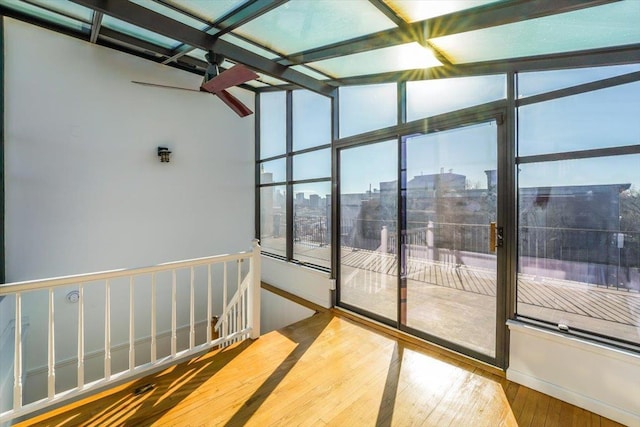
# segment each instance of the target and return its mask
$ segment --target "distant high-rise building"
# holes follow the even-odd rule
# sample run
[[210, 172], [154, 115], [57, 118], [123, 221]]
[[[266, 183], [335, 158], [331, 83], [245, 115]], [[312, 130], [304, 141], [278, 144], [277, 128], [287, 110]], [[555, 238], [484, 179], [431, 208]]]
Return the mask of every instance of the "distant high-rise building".
[[295, 194], [295, 198], [296, 204], [301, 206], [304, 205], [305, 205], [305, 196], [303, 192], [300, 192]]
[[316, 194], [311, 194], [309, 197], [309, 206], [312, 208], [316, 208], [320, 207], [320, 196]]

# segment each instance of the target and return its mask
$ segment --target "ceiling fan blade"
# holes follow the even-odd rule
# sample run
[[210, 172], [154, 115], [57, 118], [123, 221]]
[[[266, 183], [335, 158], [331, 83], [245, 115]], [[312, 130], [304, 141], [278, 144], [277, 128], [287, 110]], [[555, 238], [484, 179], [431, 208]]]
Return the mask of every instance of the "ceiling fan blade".
[[222, 100], [222, 101], [241, 117], [244, 117], [254, 113], [237, 98], [225, 90], [221, 90], [214, 93]]
[[169, 89], [180, 90], [196, 92], [200, 92], [200, 90], [181, 87], [165, 85], [158, 84], [145, 82], [136, 81], [132, 81], [132, 84], [133, 83], [146, 86], [157, 87]]
[[201, 88], [212, 93], [216, 93], [220, 91], [259, 77], [256, 73], [240, 64], [237, 64], [221, 73], [207, 82], [203, 84]]

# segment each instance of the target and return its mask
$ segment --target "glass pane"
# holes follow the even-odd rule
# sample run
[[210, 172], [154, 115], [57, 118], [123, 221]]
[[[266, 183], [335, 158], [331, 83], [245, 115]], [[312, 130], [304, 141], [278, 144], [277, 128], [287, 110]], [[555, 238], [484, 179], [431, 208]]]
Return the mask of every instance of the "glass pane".
[[221, 36], [220, 39], [224, 40], [237, 46], [264, 57], [270, 59], [274, 59], [280, 57], [277, 53], [264, 49], [231, 34], [228, 33]]
[[427, 19], [491, 3], [505, 0], [431, 0], [427, 1], [405, 0], [383, 0], [389, 7], [407, 22], [413, 22]]
[[85, 23], [33, 5], [15, 0], [0, 0], [0, 4], [10, 9], [17, 11], [26, 15], [31, 16], [71, 29], [85, 33], [90, 32], [90, 24]]
[[286, 85], [289, 83], [288, 82], [273, 77], [266, 74], [261, 73], [257, 73], [259, 76], [258, 80], [266, 84], [268, 84], [274, 86]]
[[290, 67], [292, 69], [302, 73], [319, 80], [325, 80], [329, 79], [329, 77], [319, 72], [315, 71], [308, 66], [304, 65], [295, 65]]
[[260, 179], [260, 184], [266, 184], [286, 181], [286, 158], [282, 158], [276, 160], [260, 163], [261, 172]]
[[277, 255], [286, 256], [286, 186], [280, 186], [260, 187], [260, 243], [263, 251]]
[[340, 172], [340, 302], [359, 308], [391, 320], [397, 319], [397, 255], [395, 249], [397, 226], [397, 141], [392, 140], [370, 145], [343, 150], [340, 154], [341, 167]]
[[637, 71], [640, 71], [640, 64], [630, 64], [626, 65], [599, 67], [578, 69], [558, 70], [517, 73], [518, 93], [519, 98], [535, 95], [599, 80], [617, 76]]
[[293, 156], [293, 180], [301, 180], [317, 178], [330, 177], [331, 175], [331, 149], [329, 148]]
[[638, 315], [640, 282], [640, 178], [638, 174], [640, 154], [631, 155], [519, 165], [519, 248], [517, 294], [517, 314], [598, 333], [640, 344], [640, 319]]
[[495, 357], [496, 306], [496, 254], [489, 249], [490, 222], [496, 222], [497, 214], [497, 126], [493, 123], [485, 124], [409, 138], [406, 144], [407, 169], [406, 196], [406, 229], [403, 233], [403, 264], [406, 270], [407, 303], [405, 309], [407, 326], [488, 355]]
[[538, 18], [505, 25], [477, 30], [430, 39], [430, 42], [449, 59], [454, 63], [461, 63], [483, 61], [584, 50], [640, 43], [640, 26], [637, 21], [640, 14], [640, 1], [627, 0], [566, 13]]
[[211, 23], [217, 21], [225, 15], [248, 1], [249, 0], [225, 0], [205, 1], [183, 0], [164, 0], [165, 2], [185, 11], [191, 14], [199, 17]]
[[330, 222], [331, 214], [331, 181], [306, 184], [298, 184], [293, 186], [294, 198], [294, 251], [293, 258], [301, 262], [308, 263], [328, 268], [331, 266], [331, 232], [331, 226]]
[[[40, 0], [29, 0], [29, 2], [35, 5], [43, 7], [52, 11], [55, 11], [73, 18], [90, 23], [93, 17], [93, 10], [69, 1], [65, 2], [60, 1]], [[0, 3], [6, 3], [4, 0]]]
[[295, 151], [320, 145], [331, 144], [331, 99], [306, 90], [297, 90], [292, 92], [293, 122], [293, 150]]
[[[6, 329], [0, 336], [0, 345], [2, 349], [0, 352], [0, 366], [2, 366], [4, 381], [0, 382], [0, 413], [14, 409], [13, 398], [13, 369], [15, 357], [15, 327], [8, 327], [10, 319], [15, 319], [15, 294], [10, 294], [0, 297], [0, 305], [1, 323], [5, 324]], [[29, 325], [25, 324], [28, 320], [23, 313], [22, 329], [23, 333], [29, 331]], [[22, 350], [27, 354], [25, 349]]]
[[407, 120], [409, 121], [432, 116], [506, 98], [506, 79], [504, 75], [490, 75], [488, 76], [466, 77], [407, 82]]
[[416, 42], [388, 47], [324, 60], [310, 63], [309, 65], [329, 75], [339, 78], [361, 75], [366, 75], [405, 70], [428, 68], [442, 65], [430, 49], [422, 46]]
[[260, 158], [267, 158], [285, 153], [286, 149], [286, 92], [281, 92], [262, 93], [259, 98], [260, 106]]
[[518, 108], [518, 156], [558, 152], [640, 144], [640, 81], [631, 84], [623, 85], [535, 104], [525, 106]]
[[[128, 0], [131, 2], [163, 15], [197, 29], [202, 30], [209, 28], [209, 25], [199, 20], [189, 17], [189, 16], [179, 12], [174, 9], [163, 5], [154, 1], [144, 0]], [[205, 1], [203, 4], [207, 4]]]
[[157, 45], [169, 49], [173, 49], [182, 44], [178, 41], [167, 37], [117, 19], [107, 15], [103, 15], [102, 23], [105, 27], [122, 33]]
[[291, 0], [285, 4], [243, 25], [233, 32], [253, 40], [270, 49], [287, 54], [298, 52], [373, 33], [395, 27], [395, 24], [374, 6], [366, 0], [337, 1]]
[[258, 88], [262, 87], [266, 87], [270, 86], [266, 84], [258, 81], [257, 80], [253, 80], [251, 81], [245, 82], [244, 84], [254, 87]]
[[339, 88], [339, 120], [340, 126], [339, 133], [341, 138], [391, 126], [397, 124], [397, 86], [394, 82], [386, 84], [359, 86], [348, 86]]

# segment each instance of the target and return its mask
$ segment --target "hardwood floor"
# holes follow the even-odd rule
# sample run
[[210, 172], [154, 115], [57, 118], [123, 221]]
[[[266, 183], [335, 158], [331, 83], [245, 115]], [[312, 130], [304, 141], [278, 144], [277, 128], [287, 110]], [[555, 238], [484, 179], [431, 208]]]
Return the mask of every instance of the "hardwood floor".
[[[283, 329], [223, 350], [216, 350], [182, 364], [26, 421], [18, 425], [59, 426], [103, 426], [107, 425], [154, 426], [407, 426], [620, 426], [614, 422], [509, 381], [500, 375], [441, 351], [434, 351], [365, 326], [330, 311], [319, 314]], [[147, 384], [153, 384], [153, 389], [136, 396], [133, 391]]]

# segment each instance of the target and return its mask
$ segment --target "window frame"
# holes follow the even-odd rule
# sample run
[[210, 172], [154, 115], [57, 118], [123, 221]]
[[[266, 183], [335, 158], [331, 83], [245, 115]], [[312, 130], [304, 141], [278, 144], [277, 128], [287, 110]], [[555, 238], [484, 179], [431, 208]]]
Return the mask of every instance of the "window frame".
[[[332, 255], [327, 260], [331, 266], [328, 267], [296, 259], [294, 252], [294, 207], [295, 196], [293, 192], [294, 186], [302, 184], [319, 183], [324, 182], [332, 184], [332, 176], [293, 180], [293, 163], [295, 156], [329, 149], [330, 156], [332, 156], [334, 122], [333, 118], [334, 102], [330, 97], [331, 105], [331, 135], [329, 135], [329, 143], [297, 150], [293, 148], [293, 90], [289, 89], [285, 91], [286, 95], [285, 113], [286, 119], [286, 146], [284, 154], [264, 158], [260, 158], [260, 92], [256, 92], [255, 161], [255, 232], [256, 238], [261, 239], [261, 188], [284, 185], [286, 189], [286, 245], [285, 256], [273, 253], [263, 248], [262, 253], [271, 257], [293, 263], [307, 266], [322, 271], [332, 273]], [[285, 159], [286, 165], [286, 180], [270, 183], [261, 183], [261, 164], [278, 159]], [[331, 234], [330, 243], [333, 247], [333, 233], [328, 229]], [[333, 206], [333, 190], [330, 197]], [[331, 217], [326, 219], [330, 223]], [[328, 159], [332, 165], [332, 159]]]

